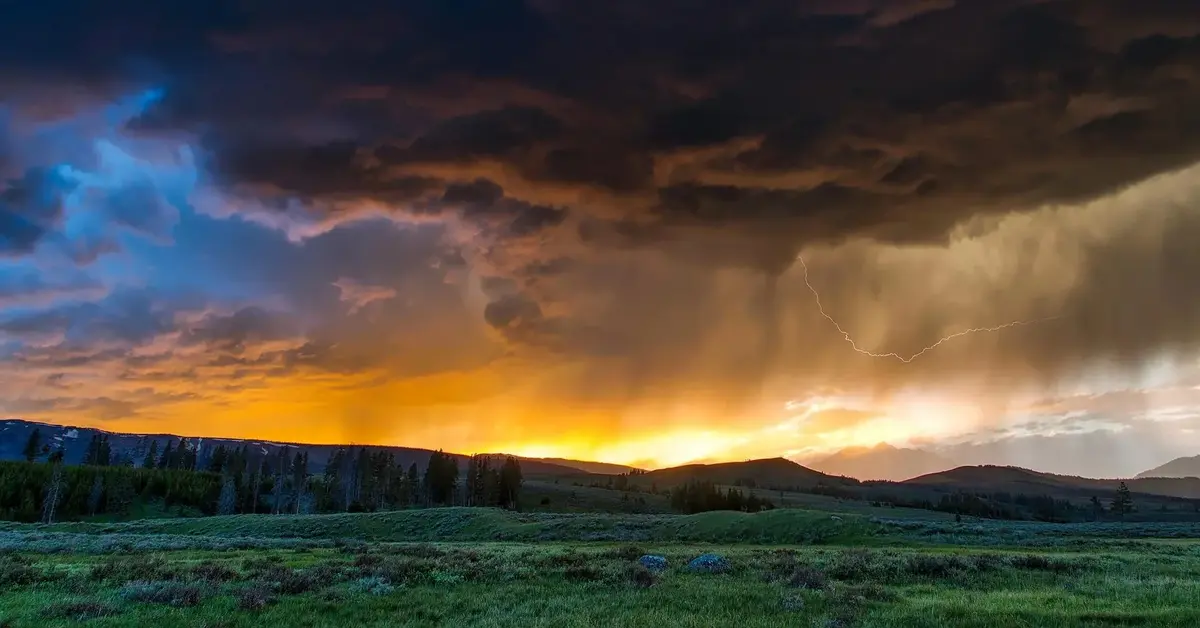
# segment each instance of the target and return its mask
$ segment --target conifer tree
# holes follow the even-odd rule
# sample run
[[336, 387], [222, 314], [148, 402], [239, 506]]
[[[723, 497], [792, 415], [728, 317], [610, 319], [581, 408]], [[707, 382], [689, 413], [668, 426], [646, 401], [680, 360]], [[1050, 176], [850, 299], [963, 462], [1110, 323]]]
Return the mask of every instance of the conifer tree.
[[40, 428], [35, 427], [32, 431], [22, 451], [22, 454], [27, 462], [33, 462], [36, 458], [39, 452], [41, 436]]

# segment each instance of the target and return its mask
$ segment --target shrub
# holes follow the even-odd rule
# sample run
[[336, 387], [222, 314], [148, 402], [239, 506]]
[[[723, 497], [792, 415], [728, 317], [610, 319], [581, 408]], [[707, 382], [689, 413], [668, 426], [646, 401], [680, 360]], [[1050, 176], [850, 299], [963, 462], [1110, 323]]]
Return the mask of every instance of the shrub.
[[907, 572], [917, 576], [931, 578], [948, 578], [959, 572], [967, 571], [969, 567], [967, 562], [959, 556], [918, 554], [910, 557], [907, 564]]
[[117, 582], [140, 581], [160, 581], [176, 579], [177, 574], [162, 557], [152, 557], [126, 558], [110, 558], [100, 563], [93, 565], [90, 571], [90, 579], [97, 581], [113, 581]]
[[316, 564], [306, 569], [305, 572], [314, 583], [321, 586], [326, 586], [338, 583], [345, 580], [347, 576], [344, 564], [336, 561], [330, 561]]
[[564, 576], [568, 581], [577, 582], [585, 582], [598, 581], [604, 578], [603, 572], [594, 566], [588, 565], [573, 565], [568, 567], [564, 572]]
[[262, 571], [277, 568], [283, 564], [283, 558], [277, 555], [269, 555], [267, 556], [254, 556], [245, 558], [242, 562], [242, 568], [247, 571]]
[[633, 561], [638, 559], [648, 553], [642, 548], [631, 544], [619, 547], [605, 552], [604, 556], [618, 558], [624, 560]]
[[277, 601], [276, 597], [270, 589], [260, 584], [256, 584], [242, 589], [237, 594], [236, 598], [238, 608], [245, 610], [259, 610], [263, 609]]
[[383, 557], [377, 554], [364, 553], [356, 556], [353, 565], [358, 569], [378, 567], [383, 561]]
[[377, 575], [382, 577], [393, 583], [411, 584], [426, 580], [434, 568], [434, 564], [428, 561], [403, 557], [385, 559], [378, 567], [373, 569], [371, 573], [366, 570], [361, 571], [364, 576]]
[[638, 588], [648, 588], [655, 585], [658, 581], [658, 575], [643, 565], [635, 563], [627, 567], [626, 575], [626, 579]]
[[161, 604], [177, 607], [190, 607], [198, 605], [202, 601], [203, 594], [200, 588], [194, 585], [168, 581], [151, 582], [141, 581], [135, 581], [125, 584], [119, 591], [119, 595], [124, 599], [131, 602]]
[[46, 607], [42, 610], [42, 615], [48, 618], [61, 619], [67, 619], [77, 621], [85, 621], [95, 618], [111, 616], [119, 614], [120, 610], [112, 605], [90, 600], [78, 600], [58, 602]]
[[0, 559], [0, 588], [33, 584], [51, 579], [51, 574], [34, 567], [31, 561], [23, 557], [15, 556]]
[[844, 585], [839, 586], [834, 589], [830, 598], [831, 603], [837, 605], [857, 605], [867, 602], [894, 602], [900, 598], [896, 593], [877, 583], [862, 583], [864, 584]]
[[385, 579], [380, 577], [369, 577], [356, 580], [351, 587], [354, 591], [365, 594], [379, 596], [391, 594], [395, 588], [392, 584]]
[[825, 588], [827, 584], [827, 579], [825, 573], [814, 567], [802, 564], [798, 564], [794, 568], [792, 572], [787, 578], [786, 585], [797, 588], [816, 590], [820, 590]]
[[975, 570], [983, 572], [994, 571], [1004, 568], [1005, 562], [1002, 557], [995, 554], [977, 554], [970, 557], [969, 560]]
[[424, 543], [393, 546], [391, 550], [393, 554], [423, 558], [439, 558], [445, 555], [446, 551], [431, 544]]
[[321, 584], [315, 579], [311, 573], [299, 570], [285, 570], [278, 575], [280, 576], [274, 583], [279, 591], [286, 594], [299, 594], [311, 591], [320, 588]]
[[1009, 564], [1018, 569], [1038, 571], [1045, 571], [1055, 573], [1073, 573], [1083, 570], [1083, 565], [1060, 558], [1051, 558], [1046, 556], [1034, 554], [1014, 556], [1009, 558]]
[[204, 561], [199, 564], [191, 568], [188, 572], [191, 577], [195, 579], [213, 583], [217, 583], [233, 581], [239, 579], [239, 574], [230, 568], [220, 563], [213, 561]]

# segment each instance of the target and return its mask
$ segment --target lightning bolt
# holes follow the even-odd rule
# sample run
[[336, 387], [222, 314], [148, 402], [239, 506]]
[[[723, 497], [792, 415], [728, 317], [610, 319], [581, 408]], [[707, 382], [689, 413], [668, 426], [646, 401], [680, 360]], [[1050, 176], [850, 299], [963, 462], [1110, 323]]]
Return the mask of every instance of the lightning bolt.
[[839, 323], [824, 310], [819, 293], [809, 280], [808, 268], [802, 256], [798, 255], [796, 259], [800, 262], [803, 269], [803, 275], [805, 283], [814, 296], [820, 314], [831, 323], [841, 333], [844, 340], [851, 345], [854, 351], [867, 356], [877, 358], [894, 358], [903, 363], [908, 363], [948, 341], [971, 334], [989, 332], [997, 332], [1005, 329], [1031, 325], [1061, 318], [1056, 316], [1030, 320], [1018, 320], [990, 327], [972, 328], [957, 332], [942, 338], [936, 342], [907, 357], [894, 352], [884, 353], [877, 353], [861, 348], [847, 331], [841, 327]]

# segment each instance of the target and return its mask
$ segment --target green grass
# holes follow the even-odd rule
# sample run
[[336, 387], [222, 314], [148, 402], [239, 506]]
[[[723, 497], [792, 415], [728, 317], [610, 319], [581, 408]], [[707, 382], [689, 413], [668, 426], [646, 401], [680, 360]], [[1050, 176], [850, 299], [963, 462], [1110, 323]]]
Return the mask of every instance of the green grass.
[[197, 518], [153, 519], [115, 523], [65, 523], [48, 526], [9, 523], [0, 530], [81, 533], [87, 534], [190, 535], [229, 537], [315, 539], [352, 539], [366, 541], [597, 541], [753, 542], [766, 544], [843, 543], [865, 539], [878, 527], [863, 518], [792, 509], [750, 514], [734, 512], [712, 512], [693, 515], [620, 515], [614, 514], [520, 513], [491, 509], [465, 508], [439, 508], [372, 513], [288, 516], [246, 515]]
[[[86, 621], [88, 626], [437, 626], [869, 626], [1193, 626], [1200, 622], [1200, 561], [1192, 556], [1147, 556], [1134, 553], [1058, 553], [1050, 555], [975, 550], [806, 548], [766, 550], [755, 546], [475, 543], [381, 545], [347, 551], [328, 549], [306, 551], [176, 552], [116, 557], [59, 555], [0, 561], [0, 577], [36, 571], [35, 582], [7, 583], [0, 593], [0, 617], [13, 625], [66, 626], [79, 624], [63, 610], [113, 613]], [[686, 561], [709, 550], [725, 555], [733, 568], [726, 574], [689, 573]], [[667, 556], [670, 569], [654, 579], [636, 578], [635, 558], [645, 551]], [[273, 601], [257, 611], [238, 606], [246, 590], [262, 592]], [[173, 607], [177, 590], [201, 591], [196, 606]], [[363, 580], [390, 583], [386, 589], [363, 587]], [[202, 574], [228, 574], [209, 581]]]
[[[316, 626], [786, 626], [971, 627], [1200, 626], [1200, 545], [1180, 526], [1007, 524], [1003, 522], [873, 522], [863, 517], [786, 509], [753, 514], [718, 512], [689, 516], [520, 513], [454, 508], [351, 515], [222, 517], [45, 526], [9, 524], [0, 528], [0, 626], [78, 626], [185, 626], [207, 627]], [[722, 574], [691, 573], [687, 561], [707, 551], [726, 556], [732, 569]], [[635, 563], [644, 552], [666, 556], [670, 568], [663, 574], [651, 575]]]

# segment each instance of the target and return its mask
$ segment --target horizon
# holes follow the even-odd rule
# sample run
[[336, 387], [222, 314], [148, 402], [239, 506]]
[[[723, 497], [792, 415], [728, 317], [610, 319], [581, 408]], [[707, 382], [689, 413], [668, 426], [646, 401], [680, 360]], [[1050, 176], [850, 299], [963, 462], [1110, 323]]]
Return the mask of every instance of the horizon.
[[[879, 480], [898, 482], [962, 468], [1010, 468], [1042, 474], [1101, 480], [1132, 479], [1184, 458], [1200, 458], [1200, 454], [1165, 460], [1151, 468], [1127, 475], [1085, 475], [1048, 471], [1034, 466], [987, 460], [971, 462], [956, 461], [938, 456], [945, 464], [936, 464], [920, 472], [898, 475], [885, 473], [880, 476], [871, 476], [869, 472], [845, 472], [825, 465], [828, 459], [838, 459], [849, 452], [851, 461], [857, 460], [862, 455], [889, 449], [900, 452], [934, 453], [924, 449], [899, 447], [883, 442], [870, 446], [848, 448], [806, 459], [791, 458], [784, 456], [767, 456], [739, 459], [717, 459], [695, 460], [672, 465], [648, 467], [583, 458], [555, 456], [531, 456], [503, 450], [470, 452], [444, 448], [433, 449], [397, 443], [363, 443], [284, 441], [269, 439], [252, 439], [215, 435], [203, 435], [159, 432], [153, 433], [112, 431], [99, 427], [44, 422], [10, 416], [0, 418], [0, 423], [15, 421], [65, 429], [89, 429], [108, 434], [128, 436], [156, 436], [201, 441], [207, 440], [240, 441], [255, 444], [268, 444], [304, 447], [334, 447], [352, 449], [362, 447], [396, 448], [425, 451], [443, 451], [449, 454], [468, 457], [478, 455], [511, 456], [533, 461], [557, 461], [613, 465], [639, 471], [656, 471], [696, 465], [715, 465], [745, 463], [774, 460], [784, 460], [808, 469], [835, 476], [843, 476], [865, 482]], [[1146, 476], [1151, 477], [1184, 477], [1180, 476]]]

